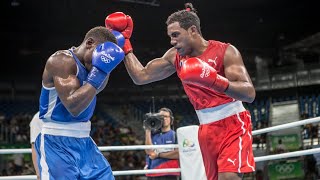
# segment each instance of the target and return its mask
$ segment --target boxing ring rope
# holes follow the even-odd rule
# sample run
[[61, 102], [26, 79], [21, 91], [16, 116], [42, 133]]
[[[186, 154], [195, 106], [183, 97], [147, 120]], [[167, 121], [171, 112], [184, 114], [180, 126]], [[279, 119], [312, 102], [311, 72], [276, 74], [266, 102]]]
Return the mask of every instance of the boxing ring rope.
[[[314, 148], [316, 149], [311, 149], [298, 151], [294, 152], [271, 155], [259, 157], [255, 157], [255, 162], [265, 161], [270, 160], [280, 159], [292, 157], [297, 157], [303, 155], [308, 155], [318, 153], [320, 153], [320, 148]], [[154, 173], [173, 172], [181, 172], [181, 169], [179, 168], [169, 168], [165, 169], [145, 170], [135, 170], [117, 171], [113, 171], [114, 176], [129, 175], [137, 175], [150, 173]], [[36, 180], [36, 175], [25, 175], [23, 176], [8, 176], [0, 177], [0, 180], [14, 180], [18, 179], [23, 180]]]
[[[172, 144], [170, 145], [142, 145], [120, 146], [103, 146], [99, 147], [99, 151], [109, 151], [130, 150], [143, 150], [148, 149], [171, 148], [178, 148], [178, 144]], [[271, 155], [263, 156], [254, 158], [255, 162], [287, 158], [313, 154], [320, 153], [320, 148], [316, 148], [312, 149], [298, 151]], [[315, 117], [317, 118], [312, 118], [304, 120], [300, 120], [295, 122], [279, 125], [271, 127], [258, 130], [252, 131], [252, 135], [256, 135], [265, 133], [289, 128], [312, 123], [320, 122], [320, 117]], [[167, 169], [141, 170], [113, 171], [114, 176], [129, 175], [134, 175], [152, 173], [175, 172], [181, 172], [181, 168], [169, 168]], [[13, 179], [30, 180], [36, 180], [36, 175], [25, 175], [23, 176], [6, 176], [0, 177], [0, 180], [9, 180]], [[1, 149], [0, 154], [5, 154], [26, 153], [31, 153], [31, 148], [27, 149]]]
[[[168, 145], [138, 145], [120, 146], [102, 146], [98, 147], [100, 151], [119, 151], [136, 150], [155, 149], [168, 148], [178, 148], [178, 145], [176, 144], [170, 144]], [[23, 149], [0, 149], [0, 155], [3, 154], [9, 154], [26, 153], [31, 153], [31, 149], [29, 148], [25, 148]]]
[[[300, 120], [295, 122], [284, 124], [279, 125], [262, 129], [252, 131], [252, 135], [257, 135], [261, 134], [289, 128], [313, 123], [320, 122], [320, 117], [315, 117], [317, 118], [312, 118], [304, 120]], [[178, 148], [178, 144], [174, 144], [170, 145], [140, 145], [120, 146], [100, 146], [99, 149], [101, 151], [114, 151], [133, 150], [139, 150], [163, 148]], [[26, 148], [24, 149], [2, 149], [0, 150], [0, 154], [8, 154], [27, 153], [31, 153], [31, 149], [30, 148]]]
[[310, 124], [318, 122], [320, 122], [320, 117], [314, 117], [316, 118], [311, 118], [303, 120], [299, 120], [294, 122], [283, 124], [271, 127], [266, 128], [253, 131], [252, 130], [252, 135], [256, 135], [270, 132], [279, 130], [286, 129], [302, 125]]
[[[113, 171], [113, 175], [115, 176], [126, 175], [138, 175], [150, 173], [158, 173], [175, 172], [181, 172], [180, 168], [169, 168], [167, 169], [163, 169], [145, 170], [135, 170], [117, 171]], [[19, 179], [24, 180], [36, 180], [36, 175], [25, 175], [21, 176], [5, 176], [1, 177], [0, 175], [0, 180], [9, 180], [13, 179], [15, 180]]]

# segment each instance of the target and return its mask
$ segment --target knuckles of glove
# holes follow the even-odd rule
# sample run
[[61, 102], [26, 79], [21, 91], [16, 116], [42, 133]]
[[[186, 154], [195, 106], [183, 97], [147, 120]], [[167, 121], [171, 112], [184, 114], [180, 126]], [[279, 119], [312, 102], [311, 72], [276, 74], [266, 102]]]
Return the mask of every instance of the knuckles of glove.
[[127, 16], [122, 12], [115, 12], [109, 15], [105, 18], [105, 26], [110, 29], [116, 30], [121, 32], [127, 28], [128, 24], [127, 20]]

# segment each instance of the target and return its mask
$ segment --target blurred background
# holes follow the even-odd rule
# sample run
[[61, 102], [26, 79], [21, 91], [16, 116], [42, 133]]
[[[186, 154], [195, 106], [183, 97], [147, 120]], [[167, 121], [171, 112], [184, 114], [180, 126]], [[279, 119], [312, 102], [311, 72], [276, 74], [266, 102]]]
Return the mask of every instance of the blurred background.
[[[280, 124], [320, 116], [320, 95], [319, 91], [320, 77], [320, 49], [319, 6], [313, 1], [284, 0], [280, 1], [270, 0], [225, 0], [221, 1], [203, 0], [199, 1], [165, 0], [64, 0], [60, 1], [50, 0], [6, 0], [1, 2], [2, 25], [0, 29], [3, 39], [0, 78], [0, 148], [29, 148], [29, 123], [34, 113], [38, 111], [38, 98], [40, 93], [42, 72], [47, 59], [51, 54], [60, 49], [66, 49], [80, 44], [86, 32], [91, 28], [98, 25], [104, 26], [104, 19], [108, 14], [118, 11], [128, 14], [134, 19], [134, 30], [131, 40], [135, 54], [144, 65], [152, 59], [163, 55], [171, 46], [167, 35], [165, 21], [171, 13], [184, 8], [184, 3], [192, 2], [201, 20], [201, 30], [205, 39], [212, 39], [230, 43], [238, 48], [257, 91], [257, 98], [252, 104], [243, 103], [252, 114], [253, 130]], [[112, 73], [106, 89], [98, 95], [98, 103], [92, 122], [92, 136], [99, 146], [144, 144], [142, 124], [144, 114], [164, 106], [172, 109], [175, 117], [174, 128], [199, 123], [195, 113], [184, 92], [180, 81], [175, 74], [167, 79], [142, 86], [134, 85], [126, 71], [123, 62]], [[276, 149], [278, 142], [287, 145], [285, 152], [318, 147], [319, 137], [319, 125], [315, 123], [285, 131], [254, 136], [254, 146], [256, 156], [282, 152]], [[314, 179], [318, 177], [316, 155], [257, 163], [257, 172], [246, 175], [245, 179]], [[30, 154], [21, 155], [0, 155], [0, 175], [34, 174]], [[104, 152], [114, 170], [139, 169], [144, 168], [144, 151], [120, 152]], [[277, 172], [279, 166], [292, 167], [292, 172]], [[134, 176], [128, 177], [120, 176], [116, 179], [143, 179], [143, 177]]]

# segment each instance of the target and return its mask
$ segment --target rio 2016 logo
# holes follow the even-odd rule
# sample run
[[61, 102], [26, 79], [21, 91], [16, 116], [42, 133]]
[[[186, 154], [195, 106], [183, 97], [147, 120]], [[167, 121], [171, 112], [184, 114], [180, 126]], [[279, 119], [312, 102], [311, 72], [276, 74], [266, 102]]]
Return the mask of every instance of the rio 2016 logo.
[[188, 139], [184, 139], [182, 145], [183, 148], [182, 151], [185, 155], [191, 156], [195, 153], [197, 149], [195, 145], [195, 143]]
[[184, 139], [183, 143], [183, 147], [194, 147], [195, 144], [191, 141], [188, 139]]

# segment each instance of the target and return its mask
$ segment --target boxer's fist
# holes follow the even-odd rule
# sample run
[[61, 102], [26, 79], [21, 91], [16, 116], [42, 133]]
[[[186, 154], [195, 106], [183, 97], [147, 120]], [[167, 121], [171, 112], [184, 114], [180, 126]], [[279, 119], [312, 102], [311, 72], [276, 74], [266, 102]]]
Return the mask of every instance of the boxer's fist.
[[110, 29], [116, 30], [120, 32], [122, 32], [127, 26], [127, 16], [122, 12], [116, 12], [109, 15], [105, 18], [105, 26]]
[[115, 30], [121, 32], [126, 39], [130, 39], [131, 36], [133, 31], [133, 22], [132, 18], [128, 15], [127, 15], [122, 12], [116, 12], [107, 16], [105, 20], [105, 25], [108, 29]]
[[185, 61], [184, 61], [179, 75], [181, 79], [184, 83], [198, 84], [198, 85], [210, 88], [215, 90], [219, 92], [225, 92], [229, 85], [229, 80], [224, 77], [218, 74], [216, 70], [208, 64], [204, 62], [198, 58], [190, 58]]
[[95, 49], [92, 56], [92, 68], [89, 73], [87, 77], [87, 82], [89, 83], [98, 90], [102, 87], [106, 79], [108, 74], [122, 61], [124, 57], [124, 53], [122, 49], [117, 45], [111, 42], [104, 42], [106, 43], [99, 44]]
[[124, 44], [122, 48], [124, 50], [125, 54], [127, 54], [133, 50], [130, 40], [133, 30], [133, 22], [132, 18], [128, 15], [127, 15], [122, 12], [116, 12], [107, 16], [105, 20], [105, 26], [109, 29], [121, 32], [122, 35], [124, 36], [125, 40]]
[[124, 36], [126, 39], [130, 39], [133, 31], [133, 21], [131, 17], [132, 16], [126, 15], [127, 25], [127, 27], [122, 31], [121, 32]]
[[98, 68], [106, 73], [110, 73], [123, 59], [124, 58], [124, 54], [121, 48], [117, 45], [111, 42], [104, 42], [106, 43], [99, 44], [95, 49], [92, 56], [92, 66], [94, 66]]

